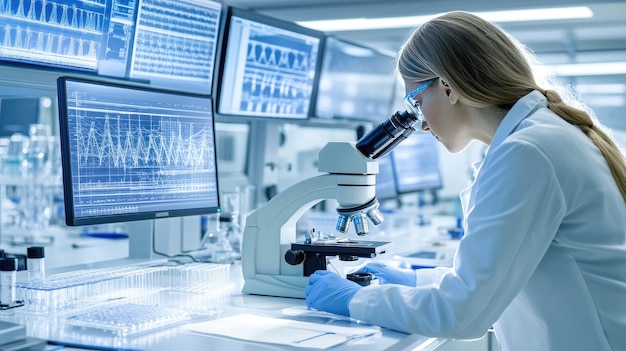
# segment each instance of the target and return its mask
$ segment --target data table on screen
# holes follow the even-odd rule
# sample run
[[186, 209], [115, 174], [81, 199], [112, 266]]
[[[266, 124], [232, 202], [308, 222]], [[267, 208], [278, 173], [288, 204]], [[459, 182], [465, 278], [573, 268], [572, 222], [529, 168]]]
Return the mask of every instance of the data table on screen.
[[213, 78], [215, 57], [220, 25], [221, 4], [213, 1], [185, 0], [143, 0], [138, 12], [129, 74], [130, 78], [148, 80], [152, 85], [198, 92], [204, 94], [211, 94], [211, 89]]

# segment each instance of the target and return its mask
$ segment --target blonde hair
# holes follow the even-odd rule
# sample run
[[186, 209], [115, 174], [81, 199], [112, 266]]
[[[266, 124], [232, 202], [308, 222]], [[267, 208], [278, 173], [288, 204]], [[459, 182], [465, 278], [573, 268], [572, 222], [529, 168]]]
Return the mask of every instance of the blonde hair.
[[475, 15], [464, 12], [451, 12], [433, 19], [416, 29], [401, 50], [397, 64], [398, 71], [403, 78], [415, 82], [419, 82], [438, 77], [445, 81], [458, 97], [467, 104], [478, 107], [497, 106], [508, 110], [522, 97], [534, 90], [542, 92], [548, 100], [548, 108], [569, 123], [575, 125], [594, 142], [605, 158], [624, 200], [626, 201], [626, 163], [624, 155], [590, 110], [582, 104], [576, 104], [572, 96], [548, 79], [541, 82], [543, 88], [534, 77], [532, 64], [537, 59], [517, 41], [495, 25]]

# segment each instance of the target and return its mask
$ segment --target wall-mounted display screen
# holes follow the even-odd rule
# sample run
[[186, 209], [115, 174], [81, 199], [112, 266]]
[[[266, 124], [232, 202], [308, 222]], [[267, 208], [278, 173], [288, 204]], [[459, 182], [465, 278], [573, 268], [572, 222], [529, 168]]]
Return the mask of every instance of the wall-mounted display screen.
[[211, 95], [220, 27], [222, 4], [212, 0], [6, 0], [0, 2], [0, 60], [58, 68], [95, 72], [99, 75], [144, 81], [152, 86]]
[[6, 0], [0, 2], [0, 59], [9, 61], [29, 63], [60, 68], [67, 68], [91, 71], [96, 71], [98, 67], [98, 60], [100, 56], [102, 36], [108, 34], [109, 10], [107, 6], [111, 1], [101, 0], [97, 1], [35, 0]]
[[93, 81], [61, 77], [58, 81], [60, 135], [66, 219], [67, 225], [83, 225], [203, 214], [219, 211], [214, 122], [212, 99], [204, 96], [170, 92], [130, 86], [109, 84]]
[[388, 118], [392, 111], [392, 102], [395, 90], [395, 58], [372, 49], [333, 37], [328, 37], [325, 41], [320, 77], [315, 102], [314, 116], [322, 118], [337, 118], [370, 121], [378, 123]]
[[415, 133], [394, 148], [390, 155], [392, 159], [396, 180], [396, 188], [398, 193], [407, 193], [428, 190], [440, 189], [443, 185], [439, 160], [439, 152], [436, 139], [429, 133]]
[[216, 51], [220, 25], [221, 4], [213, 1], [201, 0], [141, 0], [137, 16], [129, 74], [130, 78], [149, 80], [151, 85], [170, 89], [191, 91], [202, 94], [210, 94], [213, 80]]
[[274, 118], [303, 119], [308, 118], [310, 114], [312, 96], [317, 76], [320, 59], [320, 50], [324, 37], [323, 33], [302, 27], [293, 23], [279, 20], [241, 9], [230, 7], [227, 12], [225, 35], [220, 67], [220, 80], [218, 90], [218, 114]]

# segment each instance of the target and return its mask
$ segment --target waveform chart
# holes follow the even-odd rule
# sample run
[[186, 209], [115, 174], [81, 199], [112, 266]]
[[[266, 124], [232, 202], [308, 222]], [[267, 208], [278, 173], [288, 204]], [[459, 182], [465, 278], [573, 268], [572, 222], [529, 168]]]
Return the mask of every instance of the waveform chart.
[[0, 0], [0, 57], [10, 60], [49, 65], [57, 67], [66, 67], [93, 70], [97, 68], [100, 44], [105, 20], [105, 12], [106, 8], [104, 0], [85, 2], [78, 2], [71, 6], [65, 1], [39, 0], [21, 0], [17, 1]]

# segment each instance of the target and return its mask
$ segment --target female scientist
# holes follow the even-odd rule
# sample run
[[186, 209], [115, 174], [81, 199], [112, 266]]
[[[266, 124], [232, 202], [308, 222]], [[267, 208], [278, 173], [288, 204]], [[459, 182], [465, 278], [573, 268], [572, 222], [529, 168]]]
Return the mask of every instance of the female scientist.
[[488, 151], [477, 169], [474, 183], [461, 193], [465, 223], [465, 237], [460, 241], [452, 268], [405, 270], [373, 262], [362, 270], [378, 276], [383, 285], [362, 287], [328, 271], [318, 271], [310, 277], [305, 293], [308, 307], [344, 315], [400, 331], [434, 337], [465, 339], [482, 337], [492, 324], [502, 349], [523, 351], [626, 350], [626, 167], [624, 156], [589, 113], [565, 103], [557, 91], [547, 89], [534, 80], [529, 54], [515, 41], [495, 26], [476, 16], [462, 12], [450, 12], [420, 26], [402, 48], [397, 67], [405, 83], [409, 111], [421, 119], [422, 130], [430, 132], [451, 152], [461, 152], [473, 139], [488, 145]]

